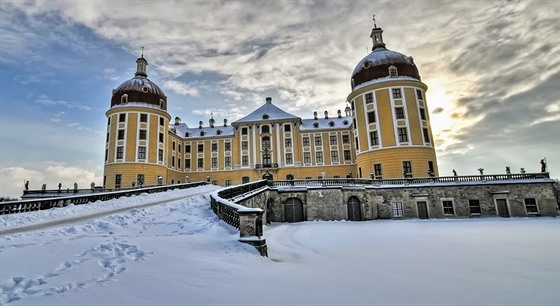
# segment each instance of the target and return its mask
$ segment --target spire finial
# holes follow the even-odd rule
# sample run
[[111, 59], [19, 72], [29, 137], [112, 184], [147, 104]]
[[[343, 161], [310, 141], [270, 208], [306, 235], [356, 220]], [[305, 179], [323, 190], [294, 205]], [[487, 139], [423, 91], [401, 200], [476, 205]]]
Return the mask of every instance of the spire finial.
[[141, 58], [143, 58], [144, 46], [142, 46], [141, 49]]
[[376, 21], [375, 17], [376, 17], [375, 13], [374, 12], [372, 18], [374, 23], [374, 27], [377, 28]]

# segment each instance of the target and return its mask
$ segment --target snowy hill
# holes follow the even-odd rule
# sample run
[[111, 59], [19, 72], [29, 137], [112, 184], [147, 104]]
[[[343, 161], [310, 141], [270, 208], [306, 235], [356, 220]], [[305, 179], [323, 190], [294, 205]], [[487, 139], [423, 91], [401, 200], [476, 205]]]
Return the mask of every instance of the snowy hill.
[[[0, 230], [64, 219], [66, 223], [44, 229], [0, 236], [0, 304], [5, 305], [323, 305], [513, 305], [560, 305], [560, 223], [558, 218], [527, 218], [464, 220], [419, 220], [352, 222], [306, 222], [294, 224], [273, 224], [265, 228], [270, 258], [263, 258], [250, 246], [237, 242], [238, 232], [217, 219], [208, 206], [208, 193], [217, 187], [205, 186], [196, 188], [23, 214], [0, 216]], [[71, 221], [77, 216], [89, 215], [131, 206], [127, 211], [85, 221]], [[133, 207], [167, 200], [171, 202], [142, 208]]]

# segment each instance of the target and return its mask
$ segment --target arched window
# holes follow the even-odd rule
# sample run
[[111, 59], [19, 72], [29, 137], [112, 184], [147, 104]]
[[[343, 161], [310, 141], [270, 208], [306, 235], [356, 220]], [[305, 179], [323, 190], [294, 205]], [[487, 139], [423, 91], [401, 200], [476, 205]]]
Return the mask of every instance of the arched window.
[[396, 67], [392, 65], [389, 68], [389, 77], [394, 78], [398, 77], [398, 72]]
[[270, 126], [266, 125], [263, 125], [261, 128], [261, 133], [265, 134], [270, 133]]
[[127, 94], [123, 94], [121, 97], [121, 104], [124, 104], [128, 103], [128, 96]]

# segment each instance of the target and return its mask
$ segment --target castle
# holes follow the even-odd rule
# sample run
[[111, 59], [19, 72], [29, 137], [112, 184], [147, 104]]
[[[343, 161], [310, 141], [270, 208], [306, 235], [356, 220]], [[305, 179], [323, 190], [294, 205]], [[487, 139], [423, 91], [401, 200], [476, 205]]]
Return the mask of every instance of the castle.
[[211, 117], [207, 125], [200, 121], [199, 126], [189, 127], [177, 117], [173, 120], [167, 109], [167, 97], [161, 88], [147, 77], [148, 61], [142, 56], [136, 60], [137, 70], [133, 78], [126, 81], [113, 90], [110, 108], [107, 112], [107, 128], [103, 185], [107, 188], [116, 189], [138, 186], [196, 181], [207, 181], [217, 185], [227, 186], [250, 182], [264, 177], [275, 179], [360, 178], [383, 179], [439, 176], [439, 174], [426, 97], [427, 86], [422, 81], [412, 57], [387, 49], [382, 36], [383, 30], [374, 24], [370, 37], [373, 42], [372, 52], [358, 62], [351, 76], [351, 91], [348, 96], [346, 109], [335, 114], [314, 114], [313, 118], [300, 118], [281, 109], [268, 97], [260, 107], [244, 117], [228, 124], [227, 120], [218, 123]]

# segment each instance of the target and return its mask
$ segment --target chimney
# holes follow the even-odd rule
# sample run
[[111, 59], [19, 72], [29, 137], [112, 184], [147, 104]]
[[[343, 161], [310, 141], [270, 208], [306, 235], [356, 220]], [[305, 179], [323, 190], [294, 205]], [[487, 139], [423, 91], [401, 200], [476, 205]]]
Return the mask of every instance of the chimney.
[[324, 111], [325, 120], [326, 119], [328, 119], [328, 111]]
[[318, 119], [318, 115], [316, 111], [312, 114], [314, 115], [314, 120], [317, 120]]
[[203, 127], [203, 121], [199, 121], [199, 129], [202, 129]]
[[267, 97], [266, 99], [266, 103], [272, 104], [272, 98], [271, 97]]
[[338, 118], [342, 118], [341, 111], [342, 110], [338, 110], [337, 112]]
[[212, 117], [209, 121], [209, 124], [210, 128], [214, 128], [214, 125], [215, 121]]
[[224, 123], [223, 126], [226, 127], [227, 125], [227, 119], [224, 119]]
[[180, 125], [181, 123], [181, 119], [179, 117], [175, 117], [175, 125]]

